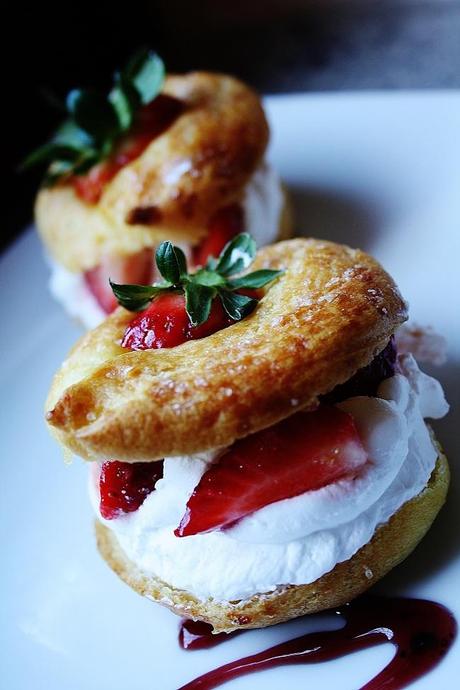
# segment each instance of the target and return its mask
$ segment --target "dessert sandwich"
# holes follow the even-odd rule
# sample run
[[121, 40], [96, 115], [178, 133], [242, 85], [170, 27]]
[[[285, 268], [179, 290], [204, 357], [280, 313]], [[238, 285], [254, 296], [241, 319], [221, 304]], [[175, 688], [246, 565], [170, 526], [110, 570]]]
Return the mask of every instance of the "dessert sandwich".
[[266, 626], [349, 602], [403, 560], [421, 540], [444, 502], [449, 482], [448, 462], [425, 418], [440, 418], [449, 410], [438, 381], [422, 373], [410, 351], [397, 351], [395, 335], [407, 317], [406, 305], [392, 279], [375, 260], [361, 251], [315, 239], [289, 239], [256, 251], [249, 235], [240, 234], [198, 272], [188, 272], [184, 254], [168, 241], [158, 247], [155, 260], [163, 280], [152, 287], [112, 284], [121, 307], [79, 341], [55, 377], [46, 405], [48, 425], [64, 448], [90, 462], [90, 492], [95, 509], [98, 550], [114, 571], [135, 590], [178, 614], [211, 623], [215, 632]]
[[35, 203], [36, 224], [51, 261], [50, 291], [69, 313], [89, 328], [101, 322], [117, 305], [108, 282], [109, 278], [119, 283], [149, 284], [156, 279], [154, 249], [164, 240], [172, 240], [184, 250], [191, 265], [205, 265], [208, 256], [217, 254], [233, 236], [246, 231], [252, 233], [262, 245], [290, 235], [291, 215], [285, 192], [276, 173], [265, 157], [269, 138], [269, 128], [259, 97], [250, 87], [227, 75], [202, 72], [165, 76], [163, 63], [158, 55], [142, 50], [115, 79], [111, 92], [107, 96], [88, 90], [72, 90], [66, 100], [68, 118], [50, 141], [32, 154], [25, 162], [25, 167], [41, 164], [50, 166]]

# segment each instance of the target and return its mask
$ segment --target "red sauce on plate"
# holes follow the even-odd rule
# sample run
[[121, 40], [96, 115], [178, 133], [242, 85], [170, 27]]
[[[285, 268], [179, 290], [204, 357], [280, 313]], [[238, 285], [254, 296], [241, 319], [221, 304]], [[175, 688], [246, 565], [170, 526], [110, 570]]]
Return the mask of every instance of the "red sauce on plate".
[[[390, 641], [396, 648], [395, 656], [380, 673], [358, 690], [397, 690], [404, 688], [433, 669], [447, 653], [456, 635], [457, 625], [453, 615], [444, 606], [427, 600], [370, 596], [363, 596], [335, 611], [346, 623], [340, 630], [310, 633], [282, 643], [261, 652], [229, 663], [205, 674], [182, 686], [179, 690], [209, 690], [237, 677], [276, 666], [314, 663], [335, 659], [350, 653]], [[211, 647], [238, 633], [212, 635], [212, 627], [208, 624], [185, 621], [181, 626], [179, 641], [182, 647], [189, 650]]]

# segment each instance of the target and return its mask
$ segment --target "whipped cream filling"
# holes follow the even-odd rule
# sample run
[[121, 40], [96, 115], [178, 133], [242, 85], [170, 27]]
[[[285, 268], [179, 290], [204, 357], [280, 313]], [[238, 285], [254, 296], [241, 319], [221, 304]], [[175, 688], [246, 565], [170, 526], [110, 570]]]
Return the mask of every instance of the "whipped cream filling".
[[[271, 165], [266, 162], [262, 162], [253, 175], [246, 187], [243, 199], [243, 208], [246, 229], [255, 239], [257, 246], [261, 246], [272, 243], [278, 236], [280, 220], [284, 199], [280, 179]], [[96, 327], [105, 319], [106, 315], [86, 285], [83, 274], [79, 273], [72, 273], [57, 263], [51, 261], [51, 275], [49, 283], [49, 288], [52, 295], [64, 308], [69, 315], [82, 323], [85, 328], [90, 329]]]
[[398, 373], [380, 384], [376, 398], [356, 397], [340, 403], [339, 407], [353, 415], [362, 442], [369, 456], [369, 461], [359, 478], [341, 480], [317, 490], [271, 504], [242, 519], [230, 529], [180, 538], [174, 536], [173, 530], [179, 523], [190, 495], [209, 465], [217, 460], [219, 453], [209, 453], [186, 457], [165, 458], [164, 475], [137, 511], [108, 521], [99, 516], [97, 482], [90, 482], [92, 499], [98, 518], [115, 533], [124, 553], [146, 574], [154, 575], [176, 588], [185, 589], [201, 599], [211, 598], [221, 601], [246, 599], [257, 593], [270, 592], [283, 585], [311, 583], [350, 557], [371, 539], [378, 526], [386, 522], [405, 503], [423, 490], [436, 463], [437, 452], [423, 418], [441, 418], [448, 410], [440, 384], [420, 371], [412, 354], [398, 356]]

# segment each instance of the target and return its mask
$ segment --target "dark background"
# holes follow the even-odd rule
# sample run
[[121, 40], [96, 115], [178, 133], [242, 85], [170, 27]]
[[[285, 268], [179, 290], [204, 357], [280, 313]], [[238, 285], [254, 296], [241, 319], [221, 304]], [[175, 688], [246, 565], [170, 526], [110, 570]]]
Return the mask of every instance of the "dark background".
[[31, 221], [34, 194], [41, 178], [38, 170], [19, 175], [16, 168], [25, 154], [46, 140], [63, 116], [47, 102], [46, 94], [54, 93], [62, 99], [70, 88], [80, 86], [109, 87], [112, 73], [141, 45], [149, 45], [161, 54], [170, 72], [195, 69], [221, 70], [243, 78], [264, 93], [315, 90], [434, 88], [458, 88], [460, 84], [460, 3], [455, 0], [381, 0], [328, 0], [200, 1], [166, 0], [162, 2], [123, 2], [35, 3], [29, 7], [8, 3], [3, 15], [3, 47], [8, 46], [3, 57], [3, 102], [7, 120], [4, 131], [7, 178], [5, 188], [6, 214], [1, 235], [1, 247], [7, 244]]

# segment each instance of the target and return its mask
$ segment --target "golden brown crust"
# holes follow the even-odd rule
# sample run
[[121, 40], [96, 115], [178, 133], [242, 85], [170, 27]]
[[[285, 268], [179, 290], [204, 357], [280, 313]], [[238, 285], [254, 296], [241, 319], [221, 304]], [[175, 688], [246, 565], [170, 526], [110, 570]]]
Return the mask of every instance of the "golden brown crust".
[[265, 267], [286, 269], [285, 274], [270, 287], [253, 314], [228, 328], [201, 340], [191, 341], [171, 349], [128, 352], [117, 345], [133, 314], [120, 308], [99, 327], [80, 341], [54, 379], [47, 404], [47, 418], [61, 444], [87, 459], [115, 458], [126, 461], [154, 460], [166, 456], [183, 455], [230, 445], [233, 441], [273, 424], [301, 408], [313, 408], [317, 403], [317, 397], [345, 381], [358, 369], [368, 364], [406, 317], [405, 306], [393, 281], [377, 262], [363, 252], [325, 241], [294, 239], [260, 249], [251, 270]]
[[[268, 127], [259, 98], [248, 86], [229, 76], [202, 72], [195, 72], [180, 76], [168, 76], [162, 93], [179, 98], [185, 105], [184, 110], [164, 133], [153, 140], [141, 156], [121, 169], [106, 186], [99, 202], [93, 205], [81, 201], [71, 186], [58, 186], [41, 190], [37, 197], [35, 212], [37, 226], [50, 254], [70, 271], [77, 272], [89, 269], [99, 264], [104, 254], [131, 254], [166, 239], [196, 244], [206, 232], [207, 223], [213, 212], [229, 203], [240, 201], [246, 184], [262, 160], [268, 141]], [[129, 224], [127, 220], [134, 209], [154, 207], [157, 223], [150, 226]]]
[[389, 522], [378, 528], [371, 541], [363, 547], [349, 560], [336, 565], [334, 569], [311, 584], [280, 588], [273, 593], [257, 595], [246, 601], [223, 603], [211, 600], [201, 601], [186, 591], [178, 590], [155, 578], [145, 575], [124, 555], [113, 533], [97, 520], [96, 527], [98, 550], [110, 566], [125, 582], [139, 593], [169, 608], [178, 615], [203, 620], [213, 625], [216, 633], [223, 631], [229, 632], [236, 629], [264, 627], [282, 622], [300, 616], [339, 606], [361, 594], [407, 557], [427, 532], [445, 500], [449, 482], [449, 469], [446, 457], [440, 452], [436, 467], [425, 489], [417, 496], [402, 506]]

